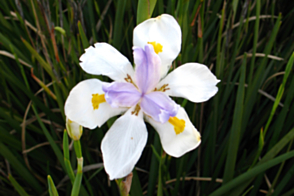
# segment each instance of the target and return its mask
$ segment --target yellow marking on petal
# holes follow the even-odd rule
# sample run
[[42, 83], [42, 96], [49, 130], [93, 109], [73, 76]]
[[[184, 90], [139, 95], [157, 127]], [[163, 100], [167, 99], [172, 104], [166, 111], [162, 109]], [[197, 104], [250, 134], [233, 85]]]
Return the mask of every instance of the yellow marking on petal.
[[94, 110], [99, 108], [99, 104], [105, 102], [106, 102], [104, 95], [105, 94], [98, 95], [100, 94], [92, 94], [92, 98], [91, 102], [92, 100], [92, 105]]
[[147, 42], [147, 43], [152, 45], [156, 54], [160, 53], [158, 52], [162, 52], [162, 50], [163, 46], [161, 44], [154, 41], [152, 42]]
[[174, 130], [177, 135], [184, 131], [185, 127], [185, 121], [183, 119], [179, 119], [176, 117], [170, 117], [168, 121], [168, 122], [174, 126]]
[[200, 143], [201, 139], [200, 133], [197, 137], [197, 139]]
[[139, 105], [137, 104], [134, 111], [131, 112], [132, 115], [134, 115], [138, 116], [140, 109], [141, 109]]

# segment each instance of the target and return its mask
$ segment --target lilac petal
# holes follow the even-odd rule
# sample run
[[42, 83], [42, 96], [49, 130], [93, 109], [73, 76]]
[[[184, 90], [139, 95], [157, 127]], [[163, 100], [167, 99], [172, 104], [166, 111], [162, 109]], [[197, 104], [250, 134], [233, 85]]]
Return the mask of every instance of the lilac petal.
[[177, 114], [179, 107], [172, 99], [165, 94], [161, 92], [151, 92], [153, 93], [145, 94], [141, 102], [141, 107], [144, 113], [150, 116], [155, 120], [159, 122], [164, 123], [168, 121], [168, 119], [172, 116], [173, 118]]
[[141, 97], [141, 94], [133, 84], [124, 82], [113, 82], [109, 84], [103, 84], [102, 88], [105, 93], [105, 101], [113, 107], [131, 107], [137, 104]]
[[145, 52], [142, 48], [138, 47], [133, 47], [133, 51], [135, 66], [136, 64], [136, 71], [135, 75], [136, 79], [136, 82], [139, 88], [143, 94], [148, 93], [155, 88], [160, 79], [160, 69], [161, 61], [159, 57], [154, 51], [154, 49], [152, 45], [148, 44], [145, 47]]

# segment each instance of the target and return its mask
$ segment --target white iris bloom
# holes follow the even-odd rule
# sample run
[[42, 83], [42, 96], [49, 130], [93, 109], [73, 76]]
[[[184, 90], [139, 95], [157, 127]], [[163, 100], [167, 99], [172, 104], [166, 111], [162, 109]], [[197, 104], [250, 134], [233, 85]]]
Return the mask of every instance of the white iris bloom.
[[135, 71], [128, 59], [107, 43], [96, 43], [94, 47], [90, 46], [80, 58], [82, 69], [90, 74], [107, 76], [112, 79], [112, 83], [103, 82], [97, 79], [89, 79], [81, 82], [72, 89], [65, 103], [65, 114], [71, 120], [85, 127], [92, 129], [102, 125], [111, 117], [124, 113], [114, 123], [103, 139], [101, 146], [105, 169], [111, 180], [127, 176], [133, 169], [141, 155], [147, 141], [147, 131], [144, 119], [152, 125], [159, 134], [162, 146], [166, 153], [174, 157], [179, 157], [197, 147], [201, 141], [200, 135], [191, 122], [184, 109], [174, 102], [169, 96], [185, 98], [193, 102], [201, 102], [206, 101], [216, 94], [219, 89], [215, 86], [219, 81], [204, 64], [190, 63], [182, 65], [167, 75], [170, 66], [181, 50], [181, 30], [176, 20], [170, 15], [164, 14], [156, 18], [149, 19], [141, 23], [134, 29], [133, 44]]

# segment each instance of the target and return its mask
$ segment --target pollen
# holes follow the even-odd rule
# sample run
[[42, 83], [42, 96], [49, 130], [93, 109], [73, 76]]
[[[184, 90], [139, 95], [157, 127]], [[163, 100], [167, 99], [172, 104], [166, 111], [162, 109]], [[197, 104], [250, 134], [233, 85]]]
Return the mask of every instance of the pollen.
[[92, 101], [91, 99], [93, 108], [95, 110], [99, 108], [99, 104], [105, 102], [106, 102], [104, 95], [105, 94], [98, 95], [100, 94], [92, 94]]
[[137, 104], [134, 110], [134, 111], [131, 112], [132, 115], [134, 115], [138, 116], [140, 109], [141, 109], [139, 105]]
[[134, 82], [133, 81], [129, 74], [128, 73], [126, 78], [124, 78], [126, 82], [133, 84], [136, 88], [138, 88]]
[[168, 84], [164, 84], [163, 86], [158, 89], [156, 88], [155, 87], [154, 91], [160, 91], [164, 92], [168, 90], [170, 90], [170, 88], [168, 88]]
[[168, 121], [168, 122], [174, 126], [174, 130], [176, 134], [177, 135], [183, 132], [185, 128], [185, 121], [183, 119], [179, 119], [176, 117], [170, 117]]
[[161, 44], [154, 41], [152, 42], [147, 42], [147, 43], [152, 45], [156, 54], [159, 54], [157, 53], [164, 51], [162, 50], [163, 46]]

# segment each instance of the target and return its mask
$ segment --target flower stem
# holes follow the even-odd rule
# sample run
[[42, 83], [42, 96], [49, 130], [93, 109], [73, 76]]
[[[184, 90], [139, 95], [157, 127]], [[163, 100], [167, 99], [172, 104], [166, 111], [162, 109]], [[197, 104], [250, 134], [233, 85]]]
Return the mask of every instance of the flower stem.
[[80, 140], [76, 140], [78, 141], [74, 141], [74, 147], [77, 158], [81, 158], [82, 157], [82, 153], [81, 149]]
[[83, 157], [79, 157], [81, 158], [77, 158], [78, 163], [78, 167], [76, 176], [73, 186], [71, 194], [71, 196], [78, 196], [79, 194], [82, 178], [83, 172], [82, 173], [83, 165]]
[[119, 190], [121, 196], [129, 196], [129, 193], [131, 186], [133, 174], [131, 172], [127, 177], [120, 179], [115, 180], [118, 186]]

